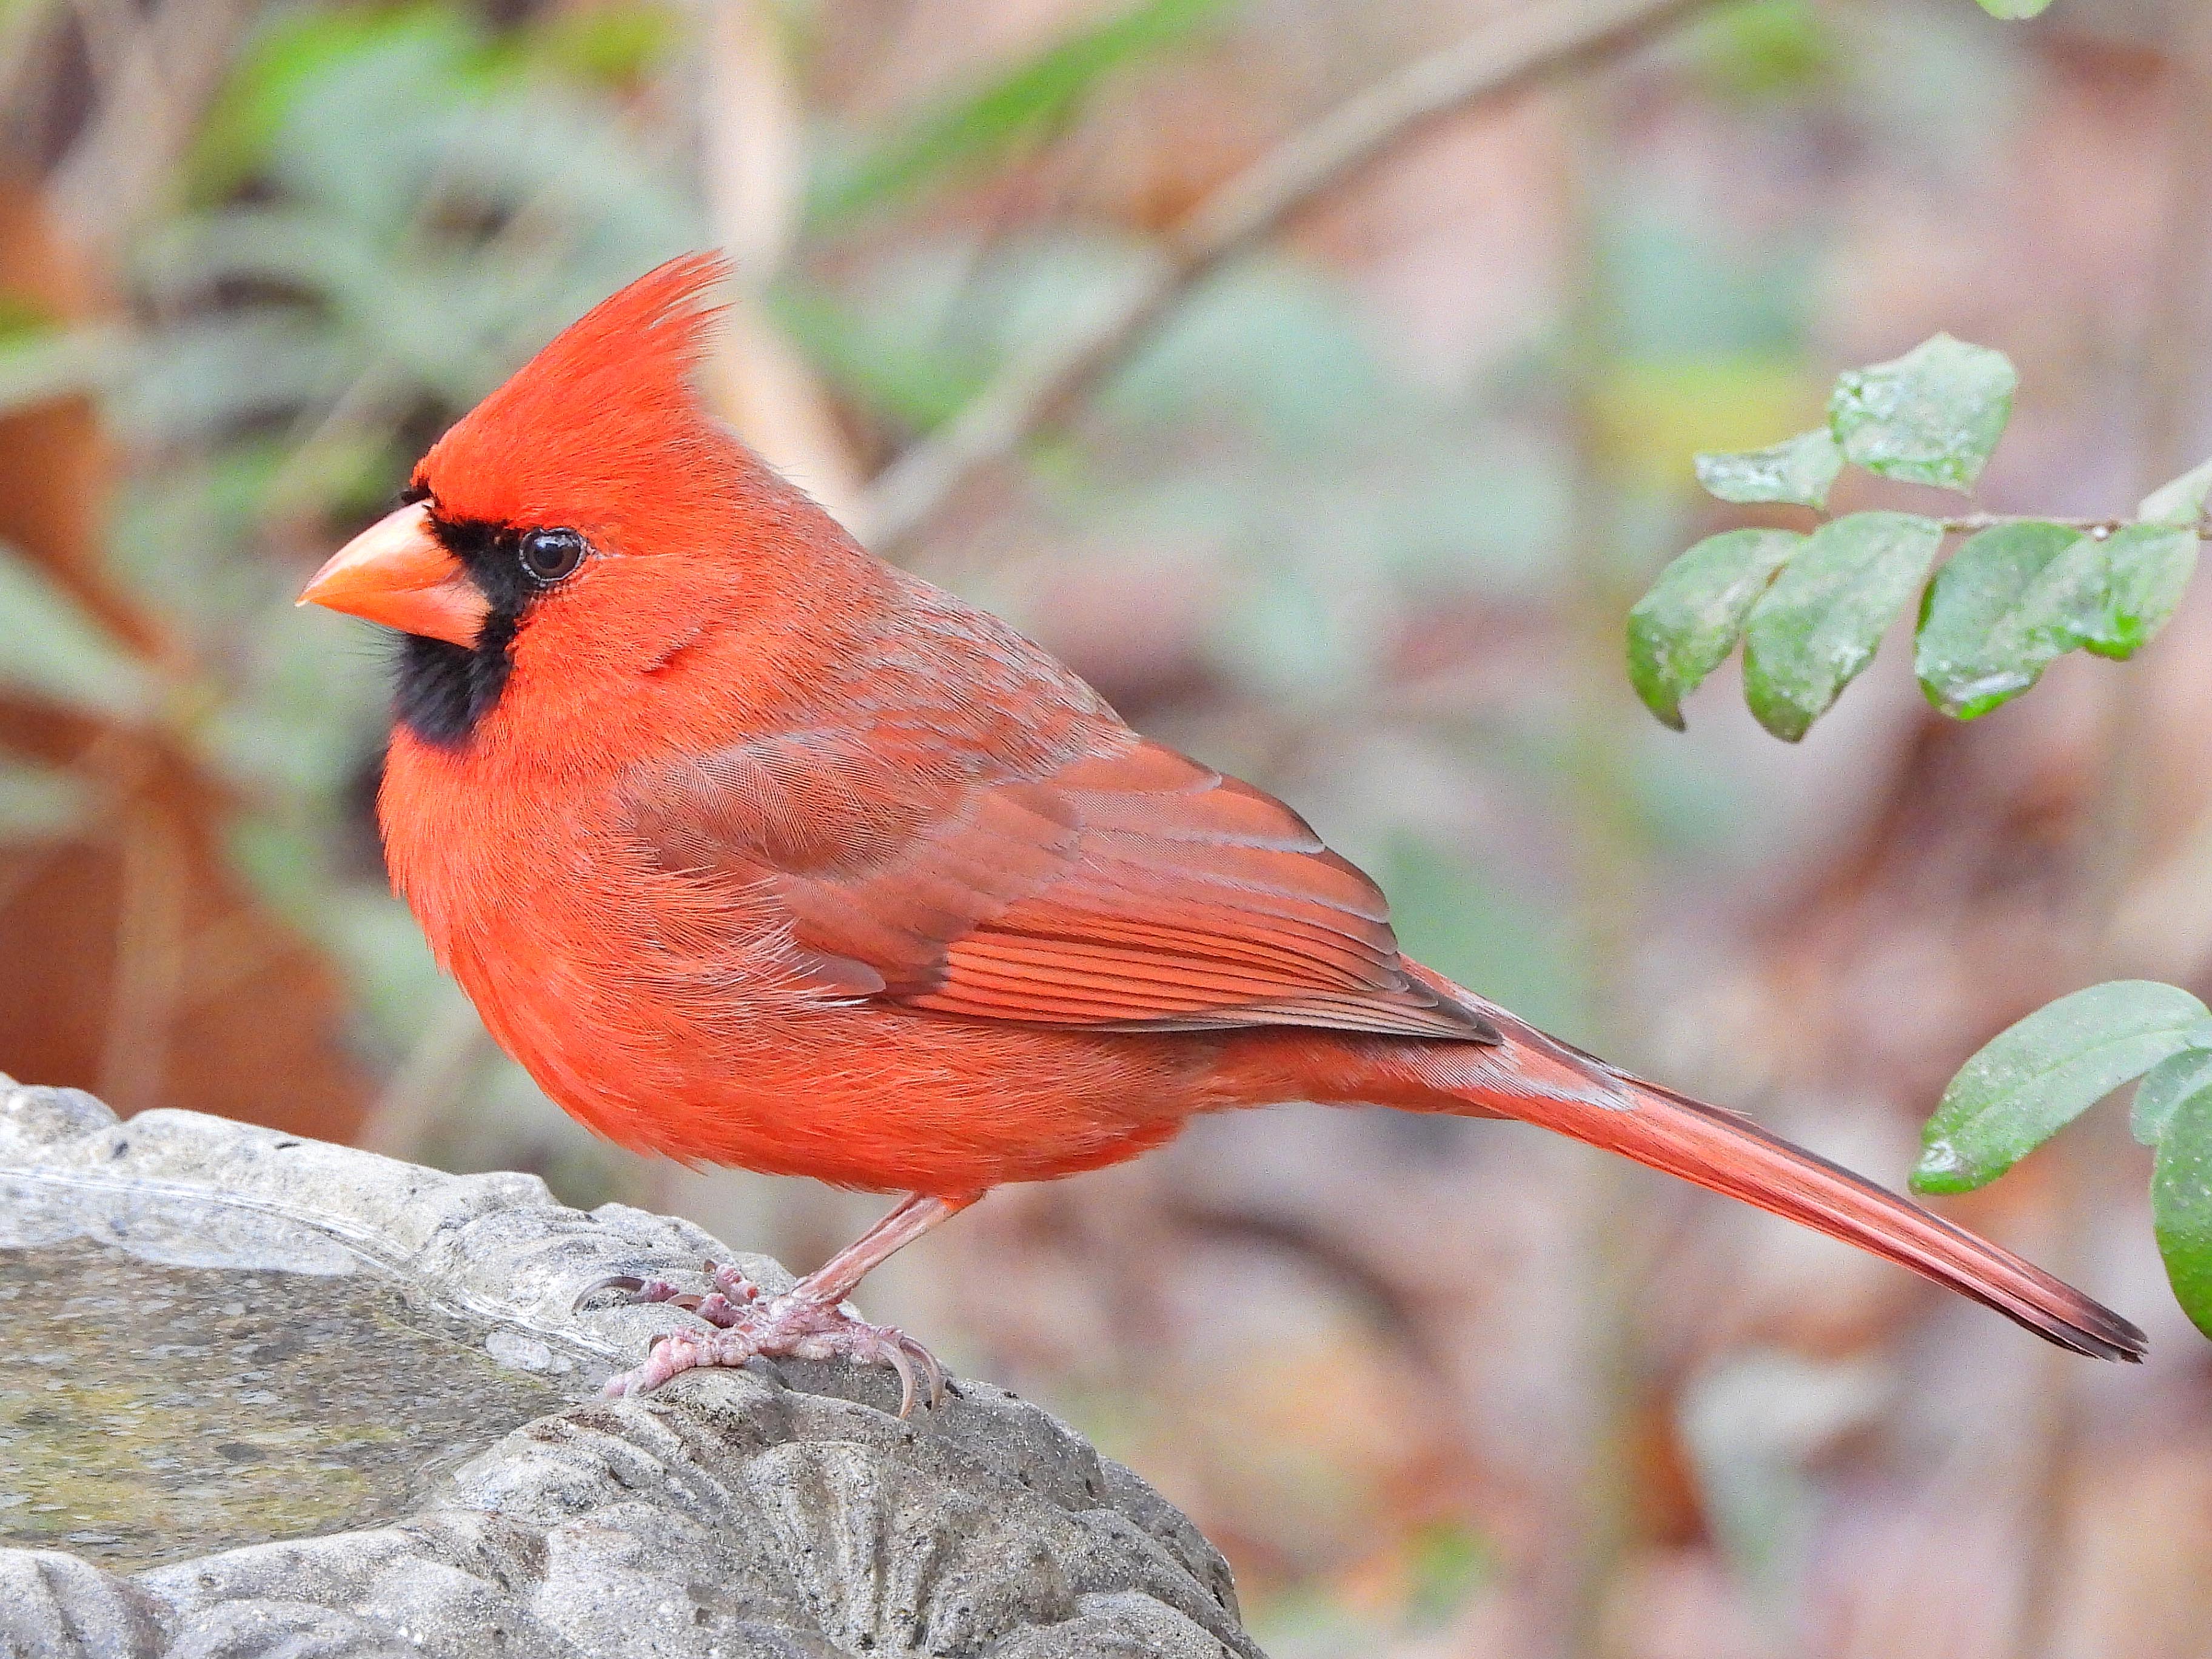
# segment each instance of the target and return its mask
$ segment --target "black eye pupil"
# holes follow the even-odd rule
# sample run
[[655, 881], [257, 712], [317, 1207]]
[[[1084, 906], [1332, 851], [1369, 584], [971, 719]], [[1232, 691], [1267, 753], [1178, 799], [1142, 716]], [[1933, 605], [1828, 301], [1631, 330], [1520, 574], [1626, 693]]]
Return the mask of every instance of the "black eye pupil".
[[526, 569], [537, 581], [549, 583], [560, 580], [574, 572], [582, 562], [586, 548], [584, 538], [574, 532], [564, 530], [542, 530], [526, 532], [520, 541], [520, 557]]

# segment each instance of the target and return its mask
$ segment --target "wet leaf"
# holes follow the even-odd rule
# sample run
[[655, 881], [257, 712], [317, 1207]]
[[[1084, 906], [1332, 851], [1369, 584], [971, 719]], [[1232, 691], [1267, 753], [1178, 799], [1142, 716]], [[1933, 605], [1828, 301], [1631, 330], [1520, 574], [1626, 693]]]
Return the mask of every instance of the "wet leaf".
[[2157, 1146], [2179, 1105], [2199, 1092], [2212, 1090], [2212, 1052], [2192, 1048], [2167, 1059], [2145, 1075], [2137, 1087], [2130, 1114], [2130, 1129], [2136, 1139], [2145, 1146]]
[[1684, 728], [1679, 705], [1733, 649], [1743, 629], [1745, 620], [1778, 570], [1808, 538], [1796, 532], [1763, 527], [1723, 532], [1703, 540], [1674, 560], [1631, 612], [1628, 620], [1628, 671], [1638, 694], [1662, 723], [1677, 731]]
[[[2033, 686], [2049, 663], [2086, 641], [2079, 623], [2085, 605], [2084, 581], [2102, 568], [2093, 543], [2079, 532], [2056, 523], [2032, 522], [1996, 526], [1969, 539], [1938, 574], [1928, 589], [1916, 635], [1916, 673], [1931, 704], [1963, 720], [1987, 713]], [[2077, 556], [2084, 548], [2093, 550], [2087, 560]]]
[[1789, 503], [1824, 507], [1829, 490], [1844, 462], [1832, 434], [1826, 428], [1803, 433], [1777, 445], [1752, 452], [1698, 454], [1694, 461], [1699, 483], [1716, 498], [1736, 503]]
[[2212, 1091], [2191, 1095], [2178, 1105], [2159, 1143], [2150, 1185], [2154, 1233], [2175, 1297], [2200, 1332], [2212, 1337]]
[[1911, 1181], [1923, 1193], [1974, 1190], [1996, 1177], [2106, 1095], [2191, 1047], [2212, 1042], [2212, 1023], [2202, 1001], [2176, 987], [2152, 981], [2123, 981], [2097, 985], [2061, 999], [2014, 1024], [1977, 1053], [1954, 1077], [1923, 1132], [1923, 1152]]
[[1939, 334], [1899, 358], [1839, 376], [1830, 405], [1830, 425], [1846, 459], [1881, 477], [1960, 490], [1967, 490], [1979, 476], [2008, 422], [2017, 376], [2004, 355]]
[[2196, 568], [2198, 547], [2195, 532], [2160, 523], [2127, 526], [2093, 545], [2100, 550], [2105, 568], [2101, 601], [2088, 616], [2084, 646], [2094, 654], [2124, 660], [2154, 636], [2176, 611]]
[[1856, 514], [1824, 526], [1808, 538], [1751, 611], [1745, 634], [1746, 699], [1756, 718], [1774, 735], [1796, 742], [1872, 658], [1884, 631], [1910, 600], [1942, 543], [1942, 525], [1923, 516], [1889, 512]]
[[2165, 484], [2143, 499], [2137, 511], [2142, 520], [2161, 524], [2196, 526], [2204, 515], [2208, 495], [2212, 495], [2212, 460], [2209, 460]]
[[1915, 669], [1931, 703], [1959, 719], [1975, 719], [2031, 688], [2051, 662], [2077, 647], [2122, 659], [2141, 647], [2173, 613], [2194, 568], [2197, 546], [2192, 532], [2166, 525], [2134, 525], [2101, 539], [2054, 523], [2032, 521], [1996, 526], [1970, 539], [1931, 582], [1917, 629]]

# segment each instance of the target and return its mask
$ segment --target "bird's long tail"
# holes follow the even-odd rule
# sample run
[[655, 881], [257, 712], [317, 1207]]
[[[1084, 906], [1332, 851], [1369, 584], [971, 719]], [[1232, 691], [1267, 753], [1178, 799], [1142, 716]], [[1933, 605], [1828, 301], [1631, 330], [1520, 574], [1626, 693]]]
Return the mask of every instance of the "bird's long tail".
[[1887, 1258], [1994, 1309], [2057, 1345], [2093, 1357], [2137, 1362], [2146, 1352], [2146, 1337], [2134, 1324], [2035, 1266], [1832, 1163], [1790, 1143], [1744, 1116], [1626, 1074], [1504, 1015], [1497, 1021], [1507, 1039], [1502, 1045], [1425, 1044], [1415, 1066], [1431, 1091], [1423, 1105], [1537, 1124], [1797, 1222]]

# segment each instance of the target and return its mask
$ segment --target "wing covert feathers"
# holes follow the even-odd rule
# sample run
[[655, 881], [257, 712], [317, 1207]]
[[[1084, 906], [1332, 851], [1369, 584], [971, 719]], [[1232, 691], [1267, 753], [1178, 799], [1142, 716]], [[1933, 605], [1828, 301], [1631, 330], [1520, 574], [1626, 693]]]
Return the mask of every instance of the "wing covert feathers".
[[758, 738], [661, 772], [636, 793], [635, 828], [662, 866], [735, 883], [788, 915], [793, 951], [808, 975], [828, 989], [963, 1017], [1055, 1025], [1164, 1030], [1279, 1024], [1495, 1043], [1497, 1029], [1463, 1000], [1406, 970], [1380, 890], [1279, 800], [1163, 747], [1122, 735], [1113, 747], [1029, 774], [944, 778], [853, 735], [801, 731]]

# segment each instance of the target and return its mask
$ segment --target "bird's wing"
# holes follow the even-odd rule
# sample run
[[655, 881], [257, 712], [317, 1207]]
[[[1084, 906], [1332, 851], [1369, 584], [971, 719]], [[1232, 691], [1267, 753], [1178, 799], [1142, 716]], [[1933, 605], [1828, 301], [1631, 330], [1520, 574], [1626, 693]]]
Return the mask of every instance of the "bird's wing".
[[968, 758], [966, 775], [948, 775], [947, 764], [887, 759], [879, 743], [818, 730], [761, 737], [641, 775], [629, 792], [631, 827], [659, 866], [737, 885], [787, 919], [794, 967], [831, 993], [975, 1018], [1073, 1027], [1165, 1030], [1285, 1024], [1496, 1042], [1494, 1025], [1407, 971], [1379, 890], [1280, 801], [1159, 745], [1130, 738], [1066, 762], [994, 768]]

